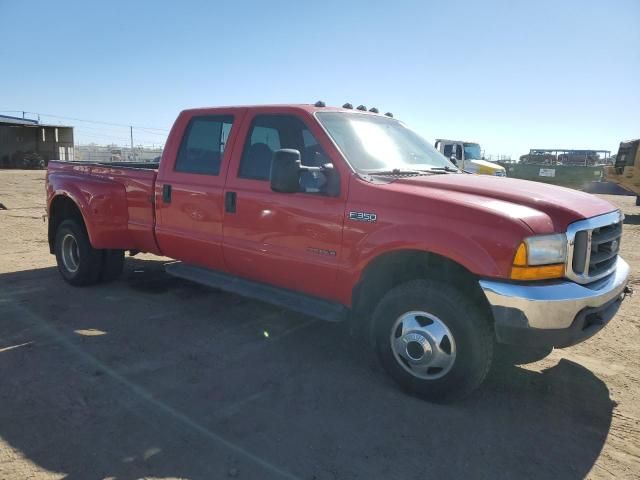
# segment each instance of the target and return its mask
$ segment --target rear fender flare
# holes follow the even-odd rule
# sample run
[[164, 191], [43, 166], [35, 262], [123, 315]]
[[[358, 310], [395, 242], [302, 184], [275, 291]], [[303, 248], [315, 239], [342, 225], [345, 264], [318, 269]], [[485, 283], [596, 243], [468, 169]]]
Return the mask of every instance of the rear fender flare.
[[63, 196], [72, 200], [80, 212], [91, 244], [95, 248], [120, 248], [131, 243], [128, 228], [128, 216], [126, 192], [124, 186], [111, 181], [88, 177], [86, 182], [81, 184], [77, 183], [77, 178], [66, 178], [58, 176], [50, 187], [54, 192], [49, 201], [48, 212], [50, 217], [55, 213], [51, 211], [57, 199]]

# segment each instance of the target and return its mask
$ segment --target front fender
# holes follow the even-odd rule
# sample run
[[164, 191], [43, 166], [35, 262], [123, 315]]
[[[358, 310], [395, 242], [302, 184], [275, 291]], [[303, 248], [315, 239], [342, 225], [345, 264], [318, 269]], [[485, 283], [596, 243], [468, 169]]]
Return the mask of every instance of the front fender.
[[513, 229], [498, 229], [501, 235], [496, 235], [496, 225], [489, 223], [472, 225], [452, 218], [445, 222], [407, 223], [372, 226], [370, 231], [345, 231], [345, 246], [343, 250], [345, 257], [345, 266], [338, 274], [338, 288], [341, 293], [341, 301], [347, 305], [351, 305], [353, 290], [368, 265], [379, 257], [392, 252], [415, 251], [437, 254], [458, 264], [477, 276], [485, 278], [507, 278], [510, 273], [514, 253], [522, 238], [522, 226], [515, 223]]
[[[361, 271], [374, 259], [380, 255], [394, 251], [407, 250], [423, 251], [439, 255], [456, 262], [475, 274], [490, 277], [499, 277], [511, 268], [511, 257], [518, 240], [505, 242], [496, 238], [492, 242], [482, 242], [472, 236], [465, 235], [449, 228], [437, 227], [426, 227], [415, 225], [395, 226], [381, 228], [364, 237], [355, 247], [357, 257], [354, 266], [357, 271]], [[504, 252], [509, 252], [505, 258]]]

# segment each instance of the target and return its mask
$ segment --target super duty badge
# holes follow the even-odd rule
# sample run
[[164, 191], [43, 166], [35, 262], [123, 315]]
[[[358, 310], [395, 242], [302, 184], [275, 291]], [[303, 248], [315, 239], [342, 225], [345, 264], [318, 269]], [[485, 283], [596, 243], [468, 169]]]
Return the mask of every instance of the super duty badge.
[[377, 221], [377, 216], [375, 213], [369, 212], [349, 211], [349, 218], [350, 220], [373, 223]]

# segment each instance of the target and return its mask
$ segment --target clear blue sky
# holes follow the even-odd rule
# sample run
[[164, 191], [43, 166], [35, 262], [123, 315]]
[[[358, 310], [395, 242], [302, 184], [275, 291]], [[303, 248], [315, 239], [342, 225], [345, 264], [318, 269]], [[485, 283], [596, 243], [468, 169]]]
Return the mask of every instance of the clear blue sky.
[[[640, 136], [640, 1], [403, 1], [186, 1], [182, 2], [142, 1], [0, 1], [2, 36], [0, 44], [0, 110], [23, 110], [79, 118], [168, 129], [179, 110], [187, 107], [263, 103], [310, 103], [320, 98], [335, 106], [347, 101], [392, 111], [430, 141], [437, 137], [472, 139], [482, 143], [487, 153], [521, 155], [533, 147], [600, 148], [615, 150], [621, 140]], [[43, 120], [76, 124], [78, 141], [127, 142], [128, 130], [43, 117]], [[163, 137], [137, 130], [135, 143], [161, 141]]]

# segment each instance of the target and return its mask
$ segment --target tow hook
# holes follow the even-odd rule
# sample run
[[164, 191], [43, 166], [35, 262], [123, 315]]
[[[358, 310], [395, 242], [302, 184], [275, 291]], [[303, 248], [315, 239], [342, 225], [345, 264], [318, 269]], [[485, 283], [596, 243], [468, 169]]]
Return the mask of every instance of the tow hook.
[[629, 285], [626, 285], [623, 292], [623, 300], [627, 297], [632, 297], [634, 292], [634, 288]]

